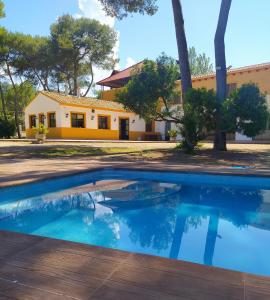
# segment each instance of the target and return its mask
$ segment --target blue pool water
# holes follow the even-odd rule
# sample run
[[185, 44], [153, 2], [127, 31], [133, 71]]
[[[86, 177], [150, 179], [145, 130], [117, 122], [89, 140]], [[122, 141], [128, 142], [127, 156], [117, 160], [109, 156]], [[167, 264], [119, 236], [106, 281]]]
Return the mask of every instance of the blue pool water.
[[0, 189], [0, 229], [37, 235], [147, 254], [182, 260], [263, 275], [270, 275], [270, 178], [212, 175], [106, 169], [16, 187]]

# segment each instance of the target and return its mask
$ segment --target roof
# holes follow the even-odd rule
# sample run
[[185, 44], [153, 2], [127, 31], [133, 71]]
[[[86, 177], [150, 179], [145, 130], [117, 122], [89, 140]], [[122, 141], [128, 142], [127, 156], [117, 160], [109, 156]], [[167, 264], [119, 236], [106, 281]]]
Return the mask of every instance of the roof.
[[[270, 62], [266, 62], [268, 63], [265, 63], [253, 65], [242, 67], [231, 69], [227, 71], [228, 76], [230, 74], [242, 73], [246, 72], [257, 71], [265, 69], [270, 69]], [[194, 76], [192, 76], [192, 81], [202, 80], [211, 78], [215, 78], [216, 74], [214, 73], [210, 73], [210, 74]]]
[[121, 71], [116, 71], [114, 70], [110, 76], [96, 83], [97, 84], [102, 86], [106, 86], [114, 88], [121, 87], [127, 83], [131, 76], [133, 71], [137, 68], [139, 68], [142, 66], [143, 62], [142, 60], [141, 62], [140, 62], [125, 69]]
[[80, 106], [90, 108], [100, 109], [111, 110], [116, 110], [127, 111], [124, 107], [123, 105], [118, 102], [116, 102], [87, 97], [80, 97], [68, 95], [63, 94], [55, 92], [41, 91], [40, 94], [42, 94], [57, 102], [62, 105], [76, 106]]

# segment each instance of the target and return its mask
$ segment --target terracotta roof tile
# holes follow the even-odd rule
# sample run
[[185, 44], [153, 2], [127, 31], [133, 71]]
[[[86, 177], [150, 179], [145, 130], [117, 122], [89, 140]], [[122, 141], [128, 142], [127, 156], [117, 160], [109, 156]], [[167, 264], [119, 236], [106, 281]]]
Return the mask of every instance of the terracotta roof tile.
[[76, 106], [77, 105], [85, 107], [93, 108], [106, 109], [117, 110], [126, 111], [123, 105], [117, 102], [110, 101], [87, 97], [83, 97], [69, 96], [71, 95], [66, 96], [66, 95], [54, 92], [42, 91], [40, 93], [54, 100], [63, 105], [72, 105]]
[[143, 61], [142, 61], [138, 63], [125, 69], [121, 71], [119, 71], [112, 75], [96, 83], [99, 85], [102, 85], [107, 83], [110, 82], [119, 80], [124, 79], [131, 77], [132, 73], [132, 72], [135, 68], [140, 67], [143, 63]]

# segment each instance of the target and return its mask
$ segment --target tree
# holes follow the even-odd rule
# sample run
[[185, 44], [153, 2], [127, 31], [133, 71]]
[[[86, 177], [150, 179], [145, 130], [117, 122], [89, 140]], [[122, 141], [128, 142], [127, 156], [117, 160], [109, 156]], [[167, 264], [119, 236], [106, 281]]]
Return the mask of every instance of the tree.
[[[142, 68], [135, 71], [131, 79], [127, 84], [117, 95], [117, 100], [142, 117], [147, 120], [168, 121], [180, 122], [180, 116], [174, 109], [174, 115], [172, 117], [171, 106], [175, 104], [177, 96], [175, 92], [175, 83], [179, 76], [179, 69], [175, 60], [163, 54], [157, 61], [145, 60]], [[162, 112], [160, 109], [161, 105], [163, 108]]]
[[222, 130], [225, 132], [240, 132], [247, 136], [252, 138], [259, 134], [266, 129], [267, 122], [269, 119], [269, 114], [267, 109], [267, 105], [265, 95], [261, 94], [260, 90], [256, 84], [248, 83], [250, 84], [245, 84], [231, 94], [230, 98], [224, 101], [222, 107], [221, 111], [222, 115]]
[[176, 124], [179, 128], [184, 140], [183, 145], [184, 149], [192, 152], [198, 141], [203, 137], [205, 133], [213, 128], [213, 117], [216, 102], [214, 92], [203, 89], [196, 90], [190, 89], [186, 94], [183, 106], [177, 105], [177, 99], [179, 96], [175, 90], [176, 86], [175, 84], [176, 80], [179, 76], [179, 70], [177, 64], [174, 59], [170, 58], [163, 54], [156, 62], [152, 61], [146, 60], [142, 68], [134, 73], [131, 79], [125, 87], [117, 94], [117, 101], [121, 102], [126, 107], [139, 115], [146, 120], [167, 121]]
[[55, 56], [52, 50], [52, 45], [49, 37], [44, 37], [27, 35], [25, 35], [21, 42], [20, 47], [18, 50], [18, 56], [15, 62], [14, 61], [14, 66], [17, 70], [17, 74], [25, 78], [30, 81], [35, 85], [41, 85], [44, 90], [50, 91], [50, 82], [53, 75], [53, 71], [55, 67], [56, 61]]
[[213, 66], [211, 62], [209, 57], [207, 57], [205, 53], [201, 54], [197, 54], [197, 53], [194, 47], [190, 47], [192, 48], [189, 48], [189, 61], [191, 73], [194, 76], [209, 74], [209, 73], [213, 73]]
[[0, 0], [0, 18], [1, 18], [5, 17], [4, 8], [4, 3]]
[[127, 85], [117, 95], [117, 101], [121, 102], [127, 108], [139, 115], [146, 120], [164, 121], [176, 124], [183, 138], [182, 147], [189, 152], [193, 152], [198, 142], [207, 136], [209, 132], [215, 130], [218, 125], [216, 122], [216, 111], [218, 106], [222, 117], [221, 124], [221, 128], [222, 132], [241, 132], [250, 137], [254, 137], [265, 129], [269, 114], [268, 115], [265, 96], [261, 94], [258, 87], [253, 84], [246, 84], [232, 94], [229, 99], [220, 103], [217, 98], [216, 94], [213, 90], [199, 89], [191, 89], [186, 93], [183, 105], [178, 105], [176, 100], [178, 96], [175, 90], [176, 87], [175, 82], [179, 75], [179, 72], [176, 61], [164, 54], [155, 61], [146, 60], [141, 68], [135, 71]]
[[[9, 93], [10, 97], [7, 100], [7, 95], [3, 92], [1, 96], [2, 105], [2, 109], [12, 111], [14, 118], [16, 129], [17, 134], [19, 138], [21, 138], [20, 125], [22, 122], [20, 115], [23, 109], [20, 105], [21, 100], [22, 96], [22, 92], [21, 88], [24, 87], [24, 81], [19, 72], [18, 71], [18, 66], [21, 59], [21, 48], [24, 43], [27, 36], [19, 33], [11, 33], [5, 32], [2, 37], [3, 43], [4, 46], [0, 47], [0, 65], [2, 70], [1, 75], [2, 82], [7, 80], [10, 82], [11, 88], [9, 88]], [[12, 103], [12, 109], [7, 107]], [[2, 90], [3, 88], [3, 82], [2, 84]]]
[[221, 130], [222, 126], [222, 119], [220, 113], [220, 109], [222, 102], [226, 99], [227, 81], [226, 54], [225, 56], [225, 44], [224, 40], [227, 26], [229, 13], [231, 5], [232, 0], [222, 0], [219, 17], [217, 28], [215, 36], [215, 49], [216, 71], [216, 83], [217, 97], [219, 104], [217, 108], [216, 117], [216, 130], [214, 142], [214, 149], [216, 150], [227, 151], [226, 142], [226, 133]]
[[[192, 83], [188, 57], [188, 50], [185, 32], [181, 1], [179, 0], [172, 0], [172, 4], [174, 16], [174, 20], [176, 33], [177, 42], [179, 57], [179, 63], [181, 75], [182, 94], [184, 96], [188, 89], [192, 88]], [[135, 0], [131, 1], [119, 0], [98, 0], [103, 4], [104, 8], [108, 15], [121, 19], [127, 16], [128, 13], [137, 13], [153, 15], [157, 10], [156, 0]]]
[[[24, 122], [24, 116], [23, 111], [25, 107], [34, 97], [36, 93], [36, 89], [34, 87], [30, 82], [26, 81], [24, 81], [24, 82], [16, 84], [16, 89], [18, 93], [18, 108], [17, 106], [18, 114], [19, 124], [23, 124]], [[14, 123], [14, 90], [11, 84], [7, 81], [1, 84], [2, 95], [4, 99], [6, 114], [6, 119], [3, 114], [0, 113], [0, 118], [5, 119]], [[0, 104], [0, 111], [3, 111], [2, 106], [2, 101]]]
[[51, 38], [54, 52], [57, 60], [56, 67], [56, 81], [61, 79], [59, 73], [63, 75], [63, 80], [67, 81], [69, 85], [71, 94], [77, 95], [80, 84], [87, 86], [84, 96], [88, 93], [93, 83], [93, 66], [95, 66], [106, 69], [113, 67], [116, 61], [113, 58], [113, 48], [116, 42], [117, 37], [115, 32], [109, 26], [100, 24], [98, 21], [85, 18], [76, 19], [69, 15], [65, 15], [56, 20], [58, 21], [51, 26]]
[[4, 47], [1, 47], [0, 59], [0, 63], [2, 67], [3, 72], [2, 77], [6, 78], [7, 77], [10, 81], [12, 85], [14, 92], [13, 104], [15, 123], [18, 138], [21, 138], [19, 119], [19, 115], [18, 106], [19, 96], [16, 84], [15, 83], [16, 69], [15, 71], [12, 67], [16, 60], [18, 56], [18, 51], [17, 51], [20, 46], [21, 41], [23, 40], [23, 36], [19, 34], [7, 33], [5, 33], [2, 37]]

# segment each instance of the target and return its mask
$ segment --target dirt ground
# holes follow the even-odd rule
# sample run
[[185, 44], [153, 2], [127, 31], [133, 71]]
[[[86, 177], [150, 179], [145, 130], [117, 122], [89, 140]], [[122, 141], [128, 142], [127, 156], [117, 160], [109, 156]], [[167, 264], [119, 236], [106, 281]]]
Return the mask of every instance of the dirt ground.
[[223, 172], [237, 172], [231, 168], [238, 165], [251, 167], [249, 169], [242, 172], [247, 173], [253, 173], [270, 174], [270, 145], [264, 144], [228, 144], [228, 152], [213, 152], [211, 143], [203, 143], [195, 155], [186, 154], [181, 151], [176, 149], [176, 143], [154, 142], [135, 142], [48, 142], [41, 145], [33, 144], [29, 142], [0, 141], [0, 186], [22, 183], [67, 173], [101, 167], [117, 167], [121, 166], [157, 169], [192, 170]]

